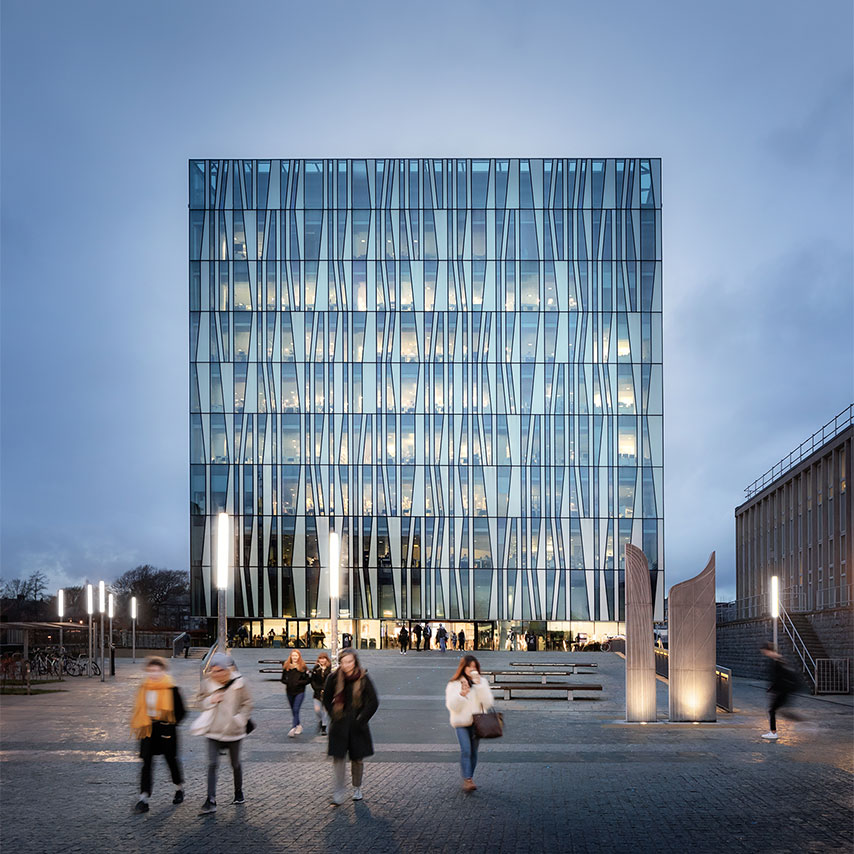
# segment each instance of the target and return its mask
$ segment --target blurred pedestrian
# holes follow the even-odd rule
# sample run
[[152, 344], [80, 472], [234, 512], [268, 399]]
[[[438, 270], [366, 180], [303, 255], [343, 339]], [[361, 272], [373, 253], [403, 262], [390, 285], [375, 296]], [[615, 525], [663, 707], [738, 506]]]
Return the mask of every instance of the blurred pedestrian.
[[420, 623], [416, 623], [412, 630], [415, 641], [415, 647], [416, 651], [420, 651], [421, 646], [422, 632], [422, 627]]
[[[789, 702], [790, 696], [798, 687], [798, 678], [772, 643], [768, 642], [763, 645], [761, 652], [768, 659], [769, 671], [769, 686], [767, 690], [771, 695], [771, 701], [769, 705], [769, 732], [762, 735], [763, 739], [776, 741], [779, 737], [776, 726], [776, 713]], [[783, 714], [794, 720], [800, 719], [796, 714]]]
[[456, 670], [446, 687], [445, 704], [450, 713], [450, 722], [456, 733], [460, 747], [460, 760], [463, 782], [462, 786], [464, 793], [473, 791], [478, 787], [474, 784], [473, 777], [477, 762], [479, 739], [474, 728], [474, 715], [489, 711], [494, 703], [493, 696], [487, 680], [481, 677], [479, 661], [472, 655], [465, 655], [460, 661]]
[[446, 651], [448, 634], [443, 624], [440, 624], [436, 634], [437, 639], [441, 652], [443, 653]]
[[349, 755], [351, 765], [351, 778], [354, 789], [352, 799], [360, 801], [363, 797], [361, 790], [364, 758], [373, 754], [373, 747], [369, 724], [379, 705], [374, 685], [360, 664], [354, 649], [344, 649], [339, 656], [339, 667], [328, 676], [323, 693], [323, 703], [330, 716], [328, 747], [328, 755], [333, 756], [334, 779], [333, 804], [340, 805], [346, 799], [345, 782], [346, 759]]
[[424, 627], [423, 632], [423, 643], [425, 651], [431, 649], [432, 628], [428, 622]]
[[292, 715], [292, 726], [287, 735], [292, 738], [302, 733], [302, 727], [300, 721], [300, 710], [304, 699], [306, 686], [312, 681], [304, 660], [299, 650], [293, 650], [283, 666], [281, 681], [286, 686], [286, 694]]
[[452, 646], [454, 651], [458, 650], [457, 649], [458, 643], [458, 635], [456, 631], [452, 630], [450, 634]]
[[176, 788], [173, 804], [180, 804], [184, 801], [183, 776], [178, 754], [177, 728], [185, 716], [185, 708], [181, 694], [167, 670], [167, 662], [161, 657], [148, 657], [144, 664], [144, 677], [137, 692], [131, 722], [132, 732], [139, 741], [139, 754], [143, 762], [140, 785], [140, 795], [133, 811], [140, 813], [148, 812], [153, 780], [152, 769], [154, 755], [163, 755]]
[[233, 775], [234, 789], [233, 805], [245, 803], [242, 785], [243, 780], [240, 759], [240, 749], [243, 738], [247, 735], [247, 726], [251, 727], [250, 716], [253, 705], [245, 680], [238, 671], [231, 656], [223, 653], [216, 653], [210, 660], [208, 676], [201, 689], [199, 697], [203, 711], [190, 730], [195, 734], [206, 735], [208, 750], [207, 797], [199, 815], [214, 813], [217, 809], [216, 794], [219, 755], [228, 752]]
[[401, 654], [406, 655], [410, 640], [410, 636], [404, 624], [401, 628], [398, 634], [398, 640]]
[[310, 673], [310, 683], [312, 687], [314, 709], [319, 722], [319, 728], [321, 735], [326, 735], [329, 718], [322, 701], [324, 687], [332, 668], [331, 660], [325, 652], [321, 652], [317, 658], [316, 663]]
[[464, 630], [461, 629], [458, 634], [458, 649], [461, 651], [465, 651], [466, 647], [466, 639], [465, 635]]

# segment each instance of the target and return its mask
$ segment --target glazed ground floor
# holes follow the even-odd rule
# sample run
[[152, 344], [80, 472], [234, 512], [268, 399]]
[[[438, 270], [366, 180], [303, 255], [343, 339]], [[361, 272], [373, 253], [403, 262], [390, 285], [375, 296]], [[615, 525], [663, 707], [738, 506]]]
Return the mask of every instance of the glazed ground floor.
[[[443, 625], [448, 634], [447, 649], [457, 649], [460, 643], [460, 634], [467, 650], [498, 650], [502, 651], [534, 649], [538, 650], [570, 651], [589, 642], [598, 642], [624, 632], [625, 623], [609, 621], [423, 621], [338, 619], [339, 648], [347, 644], [359, 649], [397, 649], [400, 629], [405, 625], [411, 635], [410, 646], [416, 648], [416, 625], [429, 626], [431, 630], [430, 648], [438, 648], [437, 631]], [[245, 621], [229, 620], [229, 633], [236, 645], [257, 645], [296, 648], [329, 648], [331, 643], [331, 624], [329, 619], [269, 619]], [[452, 640], [456, 634], [456, 646]], [[419, 647], [424, 648], [423, 639]]]

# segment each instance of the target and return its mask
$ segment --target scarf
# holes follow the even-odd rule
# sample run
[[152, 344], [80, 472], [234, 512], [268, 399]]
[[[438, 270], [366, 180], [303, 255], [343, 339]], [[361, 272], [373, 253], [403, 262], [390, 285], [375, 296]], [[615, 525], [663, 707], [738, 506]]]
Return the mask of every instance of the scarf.
[[361, 678], [364, 674], [364, 671], [360, 669], [355, 669], [351, 675], [346, 676], [341, 668], [338, 668], [332, 706], [332, 713], [333, 717], [338, 718], [343, 717], [345, 710], [345, 692], [347, 683], [352, 684], [352, 708], [357, 709], [361, 703], [361, 693], [362, 685]]
[[150, 691], [155, 691], [157, 695], [156, 702], [156, 720], [163, 721], [169, 723], [175, 723], [173, 688], [175, 684], [170, 675], [164, 674], [160, 679], [156, 680], [147, 679], [141, 684], [137, 694], [130, 726], [134, 737], [138, 739], [146, 738], [151, 736], [153, 719], [148, 715], [146, 693]]

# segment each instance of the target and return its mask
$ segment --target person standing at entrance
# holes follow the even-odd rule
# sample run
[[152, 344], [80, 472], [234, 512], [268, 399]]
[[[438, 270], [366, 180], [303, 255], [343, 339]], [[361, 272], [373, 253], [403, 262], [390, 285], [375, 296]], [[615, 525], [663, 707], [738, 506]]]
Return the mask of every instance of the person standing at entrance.
[[379, 704], [375, 689], [366, 671], [360, 665], [355, 651], [346, 648], [339, 656], [339, 666], [327, 679], [323, 693], [323, 703], [330, 716], [328, 748], [328, 755], [333, 756], [334, 779], [333, 804], [340, 805], [346, 799], [345, 782], [346, 759], [348, 755], [351, 763], [351, 778], [354, 789], [351, 799], [360, 801], [363, 797], [361, 789], [363, 773], [363, 760], [374, 753], [368, 720], [375, 714]]
[[245, 738], [253, 704], [245, 680], [237, 670], [231, 656], [223, 653], [217, 653], [210, 659], [209, 678], [205, 681], [199, 696], [203, 712], [190, 728], [193, 734], [206, 735], [208, 750], [207, 797], [199, 815], [215, 813], [217, 808], [216, 794], [219, 754], [228, 752], [234, 778], [234, 799], [231, 803], [241, 805], [245, 803], [242, 787], [242, 767], [240, 761], [241, 741]]
[[398, 634], [398, 640], [401, 654], [406, 655], [410, 640], [409, 632], [407, 630], [405, 626], [402, 626]]
[[292, 714], [292, 727], [288, 733], [289, 737], [293, 738], [303, 732], [300, 723], [300, 711], [304, 698], [306, 687], [312, 679], [307, 671], [307, 666], [299, 650], [293, 650], [283, 666], [281, 681], [286, 687], [286, 695]]
[[432, 629], [429, 623], [425, 625], [423, 631], [423, 641], [425, 650], [429, 650], [431, 646]]
[[465, 645], [466, 641], [464, 630], [461, 629], [458, 634], [458, 647], [460, 651], [465, 651], [466, 647]]
[[455, 672], [446, 687], [446, 706], [450, 714], [450, 724], [455, 730], [460, 747], [460, 761], [464, 792], [473, 792], [477, 787], [472, 780], [477, 762], [479, 740], [474, 727], [474, 715], [490, 710], [494, 704], [492, 692], [486, 680], [481, 677], [479, 661], [472, 655], [466, 655], [461, 659]]
[[413, 633], [415, 640], [415, 647], [416, 651], [420, 651], [421, 640], [422, 636], [422, 628], [420, 623], [416, 623], [413, 629]]
[[324, 651], [318, 655], [316, 663], [310, 674], [310, 681], [313, 692], [313, 701], [315, 713], [318, 718], [320, 735], [327, 735], [328, 715], [322, 701], [323, 690], [327, 679], [331, 672], [331, 660]]
[[[790, 694], [796, 690], [798, 682], [796, 675], [791, 669], [772, 643], [768, 642], [761, 649], [762, 654], [768, 659], [769, 671], [769, 686], [767, 690], [771, 695], [771, 701], [769, 705], [769, 732], [762, 735], [763, 739], [776, 741], [779, 737], [776, 726], [776, 713], [789, 702]], [[799, 717], [790, 713], [787, 717], [798, 721]]]
[[458, 635], [456, 631], [452, 629], [451, 634], [451, 641], [453, 650], [456, 651], [458, 644]]
[[166, 661], [159, 657], [151, 657], [146, 660], [144, 667], [145, 676], [138, 690], [131, 721], [132, 732], [139, 741], [139, 754], [143, 762], [140, 786], [140, 794], [134, 811], [140, 813], [148, 812], [152, 788], [152, 768], [154, 755], [163, 754], [177, 790], [172, 801], [176, 805], [182, 803], [184, 798], [182, 769], [178, 757], [177, 728], [185, 716], [185, 707], [179, 690], [167, 672]]
[[446, 650], [447, 642], [447, 632], [443, 624], [440, 624], [436, 634], [440, 649], [443, 654]]

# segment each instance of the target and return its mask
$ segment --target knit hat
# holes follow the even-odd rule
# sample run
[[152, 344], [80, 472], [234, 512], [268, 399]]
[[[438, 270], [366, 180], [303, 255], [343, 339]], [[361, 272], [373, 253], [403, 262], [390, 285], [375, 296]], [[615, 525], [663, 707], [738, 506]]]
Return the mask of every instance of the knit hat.
[[233, 657], [224, 653], [216, 653], [210, 658], [209, 667], [219, 667], [225, 669], [233, 667], [235, 663]]

